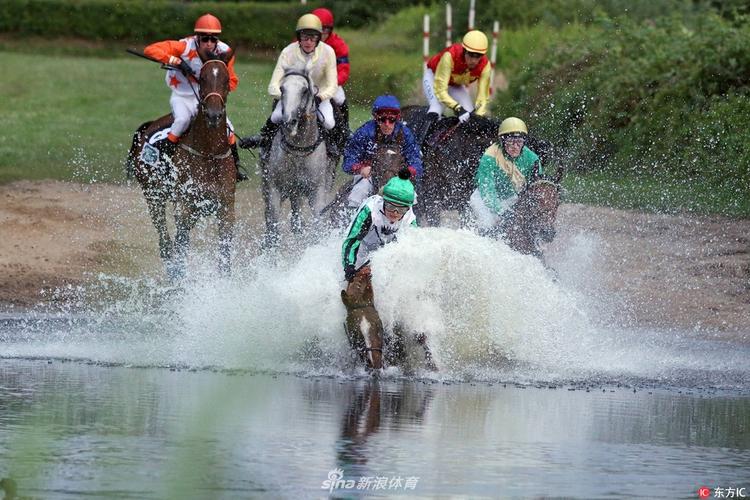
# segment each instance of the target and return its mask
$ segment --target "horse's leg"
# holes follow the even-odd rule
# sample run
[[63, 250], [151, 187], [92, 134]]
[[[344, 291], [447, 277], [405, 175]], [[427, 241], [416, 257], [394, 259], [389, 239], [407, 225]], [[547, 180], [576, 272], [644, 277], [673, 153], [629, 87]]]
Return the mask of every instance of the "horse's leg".
[[165, 262], [171, 259], [173, 247], [171, 239], [168, 232], [166, 216], [166, 197], [162, 194], [158, 192], [155, 193], [148, 190], [144, 192], [150, 216], [158, 234], [159, 242], [160, 256]]
[[279, 226], [278, 228], [280, 214], [281, 196], [278, 189], [271, 185], [271, 181], [265, 175], [263, 182], [263, 193], [265, 213], [265, 223], [266, 227], [262, 244], [262, 249], [268, 249], [277, 247], [279, 243]]
[[295, 234], [299, 234], [302, 230], [302, 223], [300, 209], [300, 196], [298, 192], [290, 196], [291, 215], [290, 220], [291, 231]]
[[222, 206], [217, 215], [218, 220], [219, 254], [219, 270], [222, 275], [227, 276], [231, 273], [231, 246], [233, 238], [233, 232], [235, 221], [234, 196], [231, 200], [224, 200]]
[[178, 202], [178, 206], [175, 215], [176, 230], [171, 262], [167, 269], [170, 279], [175, 280], [180, 280], [184, 278], [186, 274], [186, 259], [190, 238], [190, 230], [194, 224], [191, 219], [191, 215], [184, 206], [182, 208]]

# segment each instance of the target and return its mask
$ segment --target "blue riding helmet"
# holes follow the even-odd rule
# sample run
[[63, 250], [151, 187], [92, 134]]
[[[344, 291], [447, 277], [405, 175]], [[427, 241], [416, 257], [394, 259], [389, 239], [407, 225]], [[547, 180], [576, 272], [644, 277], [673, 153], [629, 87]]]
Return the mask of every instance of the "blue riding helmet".
[[400, 113], [400, 102], [395, 96], [391, 95], [381, 95], [376, 98], [373, 103], [372, 108], [372, 113], [375, 114], [382, 112], [389, 111], [396, 113]]

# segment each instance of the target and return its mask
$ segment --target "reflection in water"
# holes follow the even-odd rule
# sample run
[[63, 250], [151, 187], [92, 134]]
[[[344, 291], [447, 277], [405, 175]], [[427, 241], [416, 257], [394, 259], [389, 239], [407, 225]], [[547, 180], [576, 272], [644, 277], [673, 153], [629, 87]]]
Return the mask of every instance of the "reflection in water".
[[370, 477], [381, 476], [381, 471], [367, 471], [368, 458], [378, 449], [368, 445], [368, 440], [381, 429], [381, 425], [389, 431], [387, 438], [398, 439], [398, 431], [407, 431], [411, 428], [419, 428], [424, 424], [425, 416], [433, 396], [432, 388], [407, 381], [403, 381], [397, 384], [382, 384], [376, 379], [358, 383], [352, 383], [346, 387], [345, 408], [342, 418], [340, 437], [336, 443], [336, 461], [338, 466], [344, 473], [344, 477], [357, 481], [361, 477]]

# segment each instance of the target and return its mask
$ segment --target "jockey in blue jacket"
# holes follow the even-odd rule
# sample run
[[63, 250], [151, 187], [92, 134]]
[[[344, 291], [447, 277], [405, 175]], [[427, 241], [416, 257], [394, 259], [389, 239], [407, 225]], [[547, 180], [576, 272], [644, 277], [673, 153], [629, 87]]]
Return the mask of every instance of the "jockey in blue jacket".
[[[419, 179], [423, 171], [421, 154], [413, 133], [406, 124], [401, 121], [401, 110], [399, 100], [393, 95], [381, 95], [374, 100], [372, 107], [373, 119], [365, 123], [353, 134], [345, 148], [342, 168], [346, 173], [355, 175], [354, 186], [349, 197], [349, 206], [355, 208], [374, 191], [370, 177], [373, 163], [380, 148], [386, 148], [398, 151], [403, 159], [403, 163], [409, 170], [413, 179]], [[390, 176], [386, 175], [382, 182], [387, 181]]]

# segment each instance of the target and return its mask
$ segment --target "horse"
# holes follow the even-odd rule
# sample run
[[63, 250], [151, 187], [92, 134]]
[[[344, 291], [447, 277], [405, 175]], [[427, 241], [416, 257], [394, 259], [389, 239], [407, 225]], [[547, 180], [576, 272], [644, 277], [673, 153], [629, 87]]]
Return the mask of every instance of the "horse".
[[[464, 220], [468, 220], [468, 201], [475, 188], [475, 177], [480, 160], [485, 151], [497, 138], [499, 122], [489, 118], [473, 115], [468, 122], [461, 124], [456, 117], [444, 118], [438, 121], [422, 148], [424, 172], [418, 192], [420, 202], [415, 206], [421, 225], [439, 226], [442, 210], [458, 210]], [[404, 120], [412, 130], [419, 130], [427, 115], [427, 107], [408, 106], [403, 108], [402, 113]], [[552, 145], [547, 141], [530, 136], [527, 140], [527, 146], [539, 155], [543, 167], [553, 157]]]
[[[458, 210], [464, 218], [468, 215], [468, 201], [475, 187], [474, 179], [481, 156], [493, 141], [497, 139], [498, 122], [479, 116], [473, 116], [468, 122], [462, 124], [454, 117], [441, 119], [422, 148], [424, 172], [418, 192], [418, 202], [415, 207], [421, 225], [439, 226], [442, 210]], [[403, 119], [412, 130], [419, 130], [426, 115], [427, 107], [407, 106], [402, 109]]]
[[409, 352], [415, 350], [422, 351], [418, 354], [425, 368], [430, 371], [438, 371], [427, 341], [427, 336], [423, 332], [414, 333], [405, 331], [401, 324], [396, 323], [389, 329], [385, 329], [374, 307], [371, 284], [367, 284], [362, 301], [354, 302], [343, 289], [341, 293], [342, 300], [348, 310], [353, 310], [354, 314], [348, 314], [347, 319], [344, 323], [344, 330], [355, 357], [370, 371], [376, 371], [391, 366], [400, 366], [407, 372], [411, 372], [411, 367], [406, 364]]
[[558, 167], [557, 174], [553, 177], [534, 175], [522, 190], [513, 204], [507, 211], [503, 213], [498, 224], [484, 233], [494, 237], [501, 237], [511, 249], [520, 253], [532, 255], [540, 259], [543, 257], [539, 246], [541, 242], [551, 242], [554, 238], [556, 233], [554, 225], [558, 208], [560, 203], [561, 181], [564, 169]]
[[[231, 269], [230, 257], [235, 219], [235, 193], [236, 171], [227, 135], [226, 116], [226, 103], [229, 90], [229, 75], [226, 62], [231, 58], [231, 51], [204, 63], [199, 76], [200, 90], [198, 96], [199, 103], [197, 113], [188, 131], [183, 135], [171, 160], [147, 158], [148, 154], [154, 154], [155, 148], [147, 145], [147, 138], [171, 123], [171, 114], [142, 124], [134, 135], [127, 163], [143, 190], [151, 218], [158, 234], [160, 255], [171, 279], [179, 279], [185, 276], [185, 261], [191, 230], [202, 216], [215, 215], [218, 220], [218, 266], [221, 273], [228, 276]], [[167, 227], [166, 206], [170, 200], [175, 204], [175, 234], [173, 243]]]
[[398, 145], [391, 143], [379, 143], [375, 152], [372, 157], [370, 176], [366, 178], [355, 174], [352, 179], [342, 185], [335, 195], [333, 201], [324, 208], [324, 212], [328, 211], [332, 225], [343, 225], [349, 223], [350, 209], [357, 207], [350, 206], [350, 195], [354, 190], [356, 201], [361, 197], [371, 196], [379, 191], [392, 177], [397, 176], [400, 169], [407, 166], [406, 161], [399, 149]]
[[265, 221], [266, 225], [263, 243], [265, 248], [274, 247], [279, 244], [279, 223], [282, 201], [289, 199], [291, 207], [291, 230], [297, 234], [302, 229], [300, 207], [303, 197], [306, 197], [316, 220], [326, 205], [326, 200], [333, 182], [331, 161], [328, 157], [323, 133], [318, 123], [314, 84], [306, 72], [288, 71], [282, 78], [280, 86], [281, 90], [282, 122], [271, 144], [268, 159], [262, 166], [262, 187], [265, 209]]

